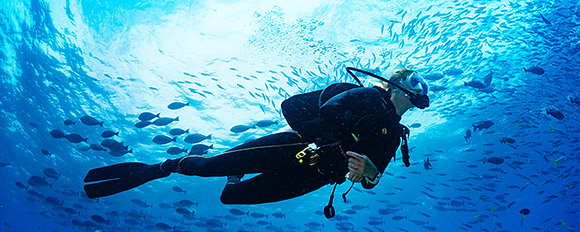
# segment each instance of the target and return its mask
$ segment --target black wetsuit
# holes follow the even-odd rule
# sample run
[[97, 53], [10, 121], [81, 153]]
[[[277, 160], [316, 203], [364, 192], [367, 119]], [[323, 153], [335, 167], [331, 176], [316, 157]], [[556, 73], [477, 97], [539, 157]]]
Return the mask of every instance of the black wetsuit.
[[[227, 184], [222, 193], [221, 200], [224, 204], [252, 204], [279, 201], [299, 196], [315, 190], [327, 184], [344, 182], [348, 172], [347, 161], [344, 152], [351, 151], [368, 156], [382, 174], [394, 155], [400, 143], [401, 128], [399, 123], [400, 117], [396, 113], [389, 94], [379, 87], [368, 88], [344, 83], [330, 85], [323, 90], [293, 96], [282, 103], [282, 110], [289, 125], [299, 133], [287, 132], [269, 135], [240, 145], [214, 157], [188, 156], [180, 159], [177, 172], [188, 175], [207, 176], [223, 176], [261, 173], [255, 177], [233, 184]], [[313, 142], [322, 147], [318, 152], [320, 157], [316, 165], [300, 164], [295, 156], [309, 144]], [[375, 185], [363, 180], [362, 184], [364, 188], [371, 188]], [[340, 146], [328, 144], [337, 144], [338, 141]]]

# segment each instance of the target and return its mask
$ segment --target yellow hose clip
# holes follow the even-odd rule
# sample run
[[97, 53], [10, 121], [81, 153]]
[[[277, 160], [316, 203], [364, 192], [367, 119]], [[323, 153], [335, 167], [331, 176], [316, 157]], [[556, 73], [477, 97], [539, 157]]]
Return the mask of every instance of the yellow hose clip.
[[313, 166], [317, 164], [319, 156], [316, 152], [318, 148], [316, 144], [315, 143], [311, 143], [301, 151], [296, 154], [296, 158], [299, 162], [300, 164], [307, 163], [311, 166]]

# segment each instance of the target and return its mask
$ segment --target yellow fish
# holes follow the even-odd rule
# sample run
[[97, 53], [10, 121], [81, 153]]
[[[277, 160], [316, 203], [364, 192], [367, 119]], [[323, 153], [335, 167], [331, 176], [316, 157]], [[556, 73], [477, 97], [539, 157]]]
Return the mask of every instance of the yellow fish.
[[554, 168], [556, 166], [558, 161], [560, 160], [558, 159], [554, 160], [556, 159], [551, 159], [554, 163]]

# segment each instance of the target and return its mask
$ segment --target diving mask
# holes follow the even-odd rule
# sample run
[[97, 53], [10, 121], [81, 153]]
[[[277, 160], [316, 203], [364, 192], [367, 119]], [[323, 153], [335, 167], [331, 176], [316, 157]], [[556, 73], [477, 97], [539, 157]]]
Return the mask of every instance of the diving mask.
[[407, 83], [412, 89], [410, 90], [418, 94], [426, 95], [428, 93], [428, 89], [429, 87], [425, 80], [416, 72], [414, 72], [408, 77], [403, 81], [401, 81]]
[[391, 82], [388, 83], [392, 84], [402, 90], [410, 96], [410, 102], [418, 108], [423, 109], [429, 106], [429, 99], [427, 95], [428, 91], [428, 85], [425, 80], [421, 77], [414, 71], [410, 76], [400, 82], [401, 83], [407, 83], [411, 88], [411, 90], [406, 89], [399, 85], [395, 84]]
[[357, 82], [361, 86], [363, 86], [359, 79], [350, 71], [356, 71], [371, 76], [380, 80], [388, 83], [400, 89], [407, 94], [410, 98], [410, 102], [418, 108], [423, 109], [429, 107], [429, 103], [430, 101], [427, 95], [428, 91], [428, 86], [424, 79], [414, 72], [408, 77], [404, 80], [398, 83], [406, 82], [416, 92], [416, 93], [405, 88], [395, 83], [388, 80], [387, 79], [366, 71], [350, 67], [346, 67], [347, 71]]

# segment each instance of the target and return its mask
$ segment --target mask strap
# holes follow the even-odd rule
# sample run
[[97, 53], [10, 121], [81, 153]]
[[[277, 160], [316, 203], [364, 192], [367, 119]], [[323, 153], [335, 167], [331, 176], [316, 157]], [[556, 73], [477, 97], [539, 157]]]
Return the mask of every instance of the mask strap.
[[400, 89], [407, 94], [408, 94], [412, 97], [416, 96], [416, 94], [408, 90], [397, 84], [382, 77], [366, 71], [350, 67], [346, 67], [347, 71], [357, 82], [360, 86], [363, 86], [359, 79], [351, 72], [353, 71], [360, 72], [367, 75], [371, 76], [380, 80], [388, 83]]

